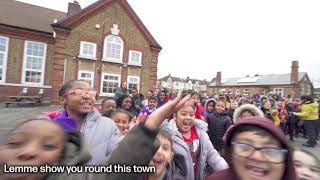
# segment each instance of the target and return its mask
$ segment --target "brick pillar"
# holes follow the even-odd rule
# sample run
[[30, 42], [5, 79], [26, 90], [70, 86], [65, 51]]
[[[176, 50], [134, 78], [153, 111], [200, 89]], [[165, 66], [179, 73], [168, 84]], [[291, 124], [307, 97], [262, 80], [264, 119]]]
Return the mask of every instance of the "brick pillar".
[[150, 88], [148, 89], [156, 89], [157, 73], [158, 57], [161, 50], [161, 49], [153, 47], [151, 47], [152, 54], [151, 65], [151, 70], [150, 79], [151, 83], [150, 84]]
[[53, 103], [58, 103], [59, 97], [58, 93], [60, 88], [63, 83], [64, 69], [64, 59], [66, 58], [64, 54], [65, 45], [65, 41], [68, 35], [69, 31], [60, 29], [54, 28], [54, 30], [56, 33], [55, 43], [54, 58], [52, 73], [52, 92], [50, 96], [50, 100], [51, 99]]

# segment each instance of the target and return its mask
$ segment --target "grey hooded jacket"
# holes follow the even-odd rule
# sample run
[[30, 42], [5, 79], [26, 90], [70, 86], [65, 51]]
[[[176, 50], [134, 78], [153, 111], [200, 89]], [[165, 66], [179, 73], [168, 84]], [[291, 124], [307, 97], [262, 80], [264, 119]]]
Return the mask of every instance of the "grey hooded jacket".
[[[187, 144], [184, 140], [176, 125], [176, 121], [173, 119], [169, 121], [167, 120], [161, 125], [161, 129], [165, 129], [167, 131], [172, 135], [173, 143], [173, 150], [175, 155], [179, 155], [184, 157], [184, 163], [185, 163], [182, 167], [187, 168], [182, 172], [186, 172], [184, 180], [201, 180], [205, 179], [206, 175], [210, 175], [212, 170], [215, 171], [219, 171], [225, 169], [229, 167], [225, 160], [220, 156], [211, 143], [207, 134], [207, 124], [200, 120], [195, 120], [194, 125], [198, 134], [200, 143], [200, 154], [198, 160], [197, 174], [195, 176], [194, 172], [193, 161]], [[207, 165], [210, 167], [207, 169]]]
[[[126, 165], [131, 167], [134, 165], [140, 165], [147, 166], [158, 149], [159, 147], [159, 142], [156, 137], [158, 131], [153, 131], [145, 127], [142, 122], [131, 129], [126, 137], [120, 142], [118, 147], [114, 150], [108, 159], [102, 164], [105, 166], [122, 165]], [[61, 158], [60, 165], [75, 166], [85, 169], [83, 165], [90, 159], [90, 154], [82, 136], [78, 133], [72, 132], [74, 133], [68, 133], [66, 142], [64, 152]], [[133, 173], [133, 167], [131, 173], [114, 173], [116, 172], [108, 173], [110, 172], [102, 173], [73, 173], [67, 174], [67, 172], [61, 173], [57, 173], [51, 174], [44, 179], [47, 180], [137, 180], [142, 178], [143, 174], [141, 173]]]
[[89, 146], [89, 149], [91, 153], [92, 159], [88, 163], [88, 165], [98, 165], [106, 161], [106, 159], [118, 145], [123, 138], [123, 137], [112, 119], [104, 117], [95, 109], [88, 113], [84, 120], [80, 129], [81, 134], [83, 134], [86, 142]]

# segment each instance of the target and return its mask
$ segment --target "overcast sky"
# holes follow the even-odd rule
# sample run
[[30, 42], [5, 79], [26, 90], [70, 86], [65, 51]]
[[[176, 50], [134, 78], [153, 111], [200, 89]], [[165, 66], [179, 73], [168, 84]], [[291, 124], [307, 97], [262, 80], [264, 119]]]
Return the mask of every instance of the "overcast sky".
[[[151, 33], [163, 48], [159, 57], [158, 72], [158, 77], [162, 77], [170, 73], [174, 76], [195, 78], [211, 80], [215, 76], [217, 71], [222, 71], [222, 77], [235, 77], [248, 75], [261, 74], [290, 73], [291, 60], [299, 60], [300, 72], [308, 72], [311, 80], [320, 82], [320, 0], [314, 0], [199, 0], [127, 0]], [[66, 12], [69, 0], [19, 0], [26, 2]], [[78, 0], [83, 8], [97, 0]]]

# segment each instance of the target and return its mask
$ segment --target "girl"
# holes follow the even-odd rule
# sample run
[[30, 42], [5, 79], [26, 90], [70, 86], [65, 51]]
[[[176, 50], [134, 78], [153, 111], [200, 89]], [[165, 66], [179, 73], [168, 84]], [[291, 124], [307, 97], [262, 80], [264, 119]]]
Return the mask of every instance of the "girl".
[[167, 102], [166, 99], [166, 91], [165, 90], [161, 90], [157, 95], [157, 107], [160, 107]]
[[129, 94], [127, 87], [127, 83], [128, 82], [124, 81], [122, 82], [120, 87], [116, 88], [115, 95], [114, 99], [115, 98], [116, 101], [121, 96], [124, 94]]
[[126, 135], [128, 132], [129, 126], [129, 122], [131, 119], [131, 118], [130, 114], [126, 111], [122, 109], [117, 109], [116, 111], [112, 112], [111, 117], [111, 118], [116, 124], [119, 130], [122, 134], [122, 135]]
[[266, 118], [272, 121], [273, 123], [274, 121], [271, 111], [271, 102], [268, 100], [264, 101], [263, 102], [262, 106], [263, 105], [261, 109], [264, 114], [265, 118]]
[[[187, 180], [195, 179], [200, 180], [204, 179], [207, 173], [212, 170], [216, 171], [224, 169], [228, 167], [227, 163], [225, 161], [217, 152], [213, 147], [206, 132], [207, 130], [207, 125], [203, 121], [195, 119], [195, 108], [193, 102], [188, 102], [174, 113], [174, 118], [169, 121], [165, 121], [162, 125], [161, 129], [166, 129], [172, 136], [174, 144], [173, 145], [173, 150], [175, 155], [174, 160], [176, 160], [176, 157], [182, 157], [182, 162], [180, 167], [182, 167], [181, 174]], [[209, 170], [205, 168], [209, 166]]]
[[208, 125], [208, 129], [209, 127], [208, 133], [210, 140], [212, 143], [215, 149], [220, 153], [221, 153], [223, 142], [223, 137], [225, 133], [231, 124], [231, 119], [225, 113], [225, 103], [222, 101], [220, 100], [216, 102], [215, 111], [211, 114], [209, 114], [207, 119]]
[[206, 121], [209, 114], [214, 112], [215, 104], [216, 104], [216, 100], [213, 98], [209, 99], [206, 101], [205, 107], [205, 111], [204, 114]]
[[[22, 123], [8, 135], [0, 145], [0, 179], [5, 180], [14, 179], [37, 180], [74, 180], [78, 179], [87, 180], [110, 180], [119, 179], [124, 180], [139, 179], [143, 176], [138, 173], [74, 173], [68, 174], [67, 172], [50, 174], [46, 173], [4, 173], [2, 168], [4, 164], [10, 165], [28, 165], [32, 166], [53, 165], [84, 166], [90, 158], [90, 153], [89, 153], [82, 136], [78, 133], [72, 132], [65, 134], [61, 127], [49, 119], [32, 119]], [[181, 100], [181, 94], [174, 100], [169, 102], [165, 105], [154, 112], [145, 123], [141, 123], [132, 128], [127, 136], [121, 142], [104, 164], [106, 166], [113, 164], [117, 164], [130, 166], [137, 165], [148, 165], [155, 153], [157, 152], [159, 145], [155, 138], [159, 128], [164, 119], [176, 109], [180, 109], [190, 97], [190, 95]]]
[[300, 180], [316, 180], [320, 179], [320, 162], [318, 158], [316, 156], [309, 152], [305, 150], [298, 150], [298, 149], [294, 151], [294, 163], [296, 170], [297, 176], [298, 176]]
[[135, 106], [133, 100], [131, 96], [127, 94], [124, 94], [122, 95], [116, 100], [117, 104], [117, 108], [120, 108], [125, 110], [129, 112], [133, 117], [138, 115], [138, 111]]
[[229, 119], [233, 119], [233, 116], [235, 111], [238, 107], [238, 102], [234, 100], [232, 100], [230, 104], [230, 109], [229, 107], [226, 111], [226, 114], [231, 118]]

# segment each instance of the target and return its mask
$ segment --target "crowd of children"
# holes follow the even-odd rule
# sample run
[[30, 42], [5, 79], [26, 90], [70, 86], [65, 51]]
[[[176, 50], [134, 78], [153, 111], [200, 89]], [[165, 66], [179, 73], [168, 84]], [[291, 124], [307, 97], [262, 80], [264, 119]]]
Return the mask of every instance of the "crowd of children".
[[[308, 96], [303, 96], [298, 100], [287, 98], [283, 98], [275, 94], [264, 96], [245, 97], [225, 95], [218, 95], [211, 97], [204, 97], [196, 92], [181, 92], [177, 94], [170, 94], [164, 90], [158, 89], [148, 91], [146, 99], [135, 89], [128, 90], [125, 82], [117, 89], [115, 98], [104, 99], [101, 103], [101, 108], [96, 106], [96, 93], [86, 81], [72, 80], [63, 85], [59, 92], [60, 99], [63, 109], [48, 114], [44, 117], [27, 120], [11, 131], [0, 145], [0, 179], [34, 179], [38, 180], [65, 179], [119, 179], [158, 180], [218, 180], [222, 179], [237, 180], [265, 179], [269, 180], [315, 180], [320, 179], [320, 163], [317, 157], [304, 150], [298, 149], [293, 149], [289, 140], [294, 141], [294, 137], [302, 131], [308, 140], [304, 145], [310, 147], [314, 147], [319, 137], [319, 106], [317, 102]], [[96, 165], [148, 165], [156, 167], [156, 173], [136, 173], [132, 172], [120, 173], [48, 173], [4, 173], [3, 164], [10, 165], [64, 165], [73, 166]]]

